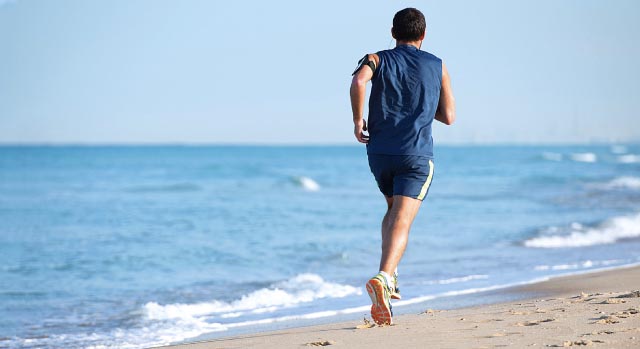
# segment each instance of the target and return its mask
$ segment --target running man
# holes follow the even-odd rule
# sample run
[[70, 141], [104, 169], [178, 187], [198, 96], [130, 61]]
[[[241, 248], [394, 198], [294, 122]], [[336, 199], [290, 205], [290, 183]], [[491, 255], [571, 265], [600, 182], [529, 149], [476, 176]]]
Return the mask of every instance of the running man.
[[[355, 136], [358, 141], [366, 144], [370, 169], [388, 205], [387, 211], [382, 221], [382, 252], [378, 274], [367, 282], [366, 288], [372, 302], [371, 317], [379, 325], [392, 323], [391, 298], [400, 299], [397, 283], [397, 267], [405, 251], [411, 225], [429, 189], [434, 173], [433, 156], [432, 124], [434, 119], [451, 126], [455, 119], [455, 103], [447, 70], [441, 59], [420, 49], [426, 33], [426, 22], [423, 14], [415, 8], [408, 8], [395, 13], [391, 34], [396, 41], [396, 48], [366, 55], [359, 61], [359, 65], [353, 75], [350, 91]], [[372, 82], [369, 104], [368, 126], [363, 117], [367, 81]], [[363, 132], [368, 131], [369, 137]]]

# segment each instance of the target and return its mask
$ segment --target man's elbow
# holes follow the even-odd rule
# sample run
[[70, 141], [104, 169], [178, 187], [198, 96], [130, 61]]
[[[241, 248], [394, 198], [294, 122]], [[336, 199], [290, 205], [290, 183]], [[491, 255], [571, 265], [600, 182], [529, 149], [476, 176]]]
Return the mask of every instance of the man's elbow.
[[367, 82], [366, 78], [360, 76], [360, 74], [357, 75], [352, 78], [352, 87], [363, 88], [365, 88], [367, 83]]
[[455, 122], [456, 118], [455, 111], [448, 111], [450, 112], [446, 112], [443, 119], [443, 123], [447, 125], [451, 125]]
[[449, 107], [443, 107], [438, 110], [437, 117], [436, 119], [446, 125], [452, 125], [455, 121], [456, 118], [455, 107], [451, 106]]

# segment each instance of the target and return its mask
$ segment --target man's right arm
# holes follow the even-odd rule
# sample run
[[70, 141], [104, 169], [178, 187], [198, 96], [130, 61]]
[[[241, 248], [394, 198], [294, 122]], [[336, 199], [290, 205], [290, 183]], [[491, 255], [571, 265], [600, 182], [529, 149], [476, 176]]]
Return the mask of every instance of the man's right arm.
[[443, 61], [442, 66], [442, 79], [439, 103], [435, 115], [435, 119], [447, 125], [451, 125], [455, 120], [455, 102], [451, 86], [450, 79], [448, 72]]
[[[350, 97], [353, 116], [354, 128], [354, 134], [357, 140], [362, 143], [368, 143], [368, 136], [363, 133], [366, 129], [366, 125], [363, 116], [367, 82], [371, 80], [373, 76], [373, 71], [370, 67], [361, 66], [354, 74], [350, 89]], [[379, 57], [375, 54], [370, 54], [368, 58], [375, 63], [374, 67], [378, 67], [379, 63]]]

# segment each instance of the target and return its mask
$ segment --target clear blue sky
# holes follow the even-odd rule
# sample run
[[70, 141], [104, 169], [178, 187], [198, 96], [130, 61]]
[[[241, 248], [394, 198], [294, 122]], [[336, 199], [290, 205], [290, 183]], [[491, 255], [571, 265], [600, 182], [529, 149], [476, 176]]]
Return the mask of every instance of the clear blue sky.
[[76, 1], [0, 0], [0, 142], [84, 143], [88, 142], [273, 143], [354, 143], [348, 94], [351, 73], [362, 54], [392, 47], [390, 28], [394, 12], [413, 5], [425, 13], [428, 27], [424, 49], [442, 57], [449, 69], [457, 102], [458, 121], [453, 127], [437, 126], [433, 135], [438, 143], [549, 142], [617, 142], [640, 141], [640, 1], [333, 1], [177, 1], [142, 0]]

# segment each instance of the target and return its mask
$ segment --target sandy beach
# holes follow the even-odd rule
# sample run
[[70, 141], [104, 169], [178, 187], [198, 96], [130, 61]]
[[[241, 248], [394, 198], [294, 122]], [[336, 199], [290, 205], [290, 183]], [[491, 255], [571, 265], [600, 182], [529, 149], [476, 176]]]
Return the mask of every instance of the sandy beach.
[[509, 289], [502, 292], [524, 295], [522, 300], [451, 310], [430, 309], [427, 304], [421, 313], [395, 316], [393, 326], [375, 326], [366, 320], [330, 324], [223, 338], [208, 341], [161, 347], [175, 349], [229, 348], [291, 348], [324, 346], [346, 348], [422, 348], [567, 347], [640, 348], [640, 267], [636, 266], [555, 278], [544, 282]]

